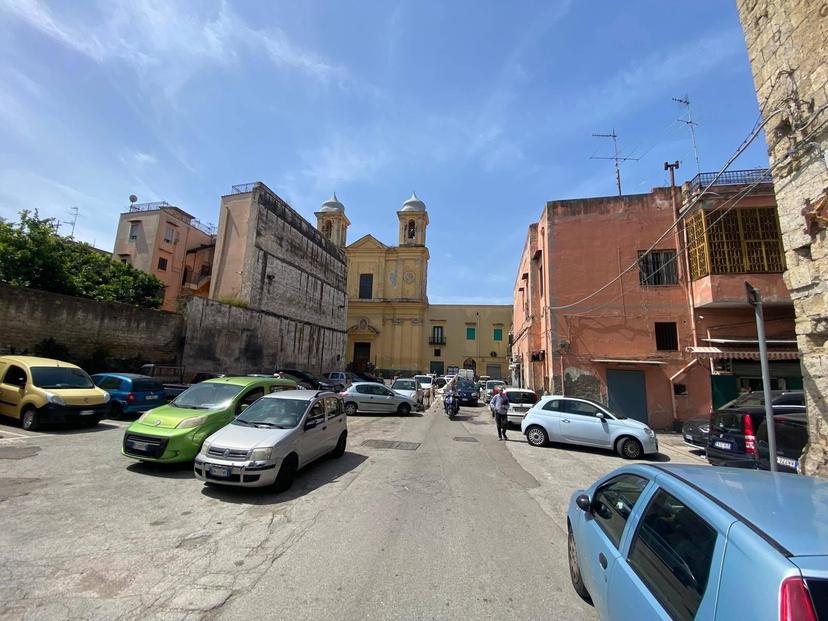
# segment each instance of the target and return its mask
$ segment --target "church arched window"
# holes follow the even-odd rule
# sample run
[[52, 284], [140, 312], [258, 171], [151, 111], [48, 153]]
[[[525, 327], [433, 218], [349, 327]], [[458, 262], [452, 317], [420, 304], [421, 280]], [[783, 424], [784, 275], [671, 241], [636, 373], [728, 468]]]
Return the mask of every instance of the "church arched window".
[[332, 225], [331, 221], [328, 221], [323, 224], [323, 228], [322, 231], [326, 238], [330, 240], [332, 237]]
[[409, 220], [407, 227], [407, 235], [406, 233], [407, 239], [412, 240], [416, 238], [416, 224], [414, 220]]

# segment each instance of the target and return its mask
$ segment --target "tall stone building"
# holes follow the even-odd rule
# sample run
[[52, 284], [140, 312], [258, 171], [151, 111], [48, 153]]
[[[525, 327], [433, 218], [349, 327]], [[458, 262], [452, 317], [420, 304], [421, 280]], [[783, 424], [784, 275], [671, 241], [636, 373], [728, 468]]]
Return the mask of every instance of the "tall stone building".
[[828, 43], [828, 2], [813, 0], [737, 0], [762, 115], [773, 175], [787, 265], [785, 279], [795, 306], [797, 339], [801, 354], [809, 419], [810, 442], [802, 461], [803, 473], [828, 476], [828, 349], [828, 214]]

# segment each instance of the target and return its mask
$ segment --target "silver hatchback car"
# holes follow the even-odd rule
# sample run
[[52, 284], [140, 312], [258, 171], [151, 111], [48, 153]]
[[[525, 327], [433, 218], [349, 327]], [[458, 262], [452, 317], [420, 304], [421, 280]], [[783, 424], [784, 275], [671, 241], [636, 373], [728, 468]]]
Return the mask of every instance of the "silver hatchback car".
[[235, 420], [206, 439], [194, 462], [195, 477], [206, 483], [252, 487], [274, 485], [280, 492], [290, 487], [298, 470], [316, 459], [329, 454], [339, 458], [345, 453], [347, 438], [347, 420], [341, 399], [335, 393], [310, 390], [291, 390], [266, 395], [244, 410]]
[[397, 413], [401, 415], [407, 415], [417, 408], [417, 400], [397, 393], [381, 384], [369, 382], [355, 382], [344, 392], [340, 394], [344, 402], [345, 412], [349, 415], [353, 415], [358, 412], [375, 413]]

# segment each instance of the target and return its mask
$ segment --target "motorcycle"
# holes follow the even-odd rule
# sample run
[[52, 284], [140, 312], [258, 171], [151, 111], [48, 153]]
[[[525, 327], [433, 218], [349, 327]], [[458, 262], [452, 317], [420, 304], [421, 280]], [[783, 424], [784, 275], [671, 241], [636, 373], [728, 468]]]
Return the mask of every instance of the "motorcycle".
[[451, 392], [444, 395], [444, 406], [445, 412], [452, 420], [459, 411], [459, 403], [456, 393]]

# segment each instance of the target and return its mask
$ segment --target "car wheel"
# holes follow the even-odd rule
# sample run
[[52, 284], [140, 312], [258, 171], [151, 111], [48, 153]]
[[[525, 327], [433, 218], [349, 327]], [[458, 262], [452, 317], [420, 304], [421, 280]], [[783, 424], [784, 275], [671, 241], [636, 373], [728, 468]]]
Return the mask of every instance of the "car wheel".
[[404, 416], [408, 416], [411, 412], [411, 408], [407, 403], [403, 403], [399, 405], [398, 410], [397, 410], [399, 415]]
[[574, 589], [578, 595], [588, 603], [592, 603], [591, 597], [584, 584], [578, 563], [575, 540], [571, 528], [568, 528], [568, 561], [571, 579]]
[[296, 475], [298, 465], [296, 456], [292, 454], [283, 460], [275, 481], [274, 486], [277, 492], [282, 492], [288, 490], [292, 485]]
[[640, 442], [633, 438], [627, 437], [620, 440], [617, 445], [617, 451], [620, 456], [626, 459], [640, 459], [643, 455], [643, 448]]
[[358, 410], [357, 403], [350, 402], [345, 404], [344, 408], [346, 415], [351, 416], [356, 415]]
[[544, 428], [538, 425], [532, 425], [527, 429], [526, 434], [527, 440], [530, 445], [540, 447], [546, 446], [548, 444], [549, 440], [548, 434]]
[[347, 440], [347, 432], [342, 432], [339, 438], [336, 446], [330, 455], [335, 458], [339, 458], [343, 456], [345, 452], [346, 448]]
[[119, 402], [114, 402], [111, 406], [110, 411], [109, 418], [113, 420], [121, 420], [124, 416], [124, 412], [123, 407]]
[[32, 407], [28, 407], [22, 412], [21, 421], [21, 425], [24, 430], [33, 431], [37, 430], [39, 427], [38, 415], [36, 409]]

